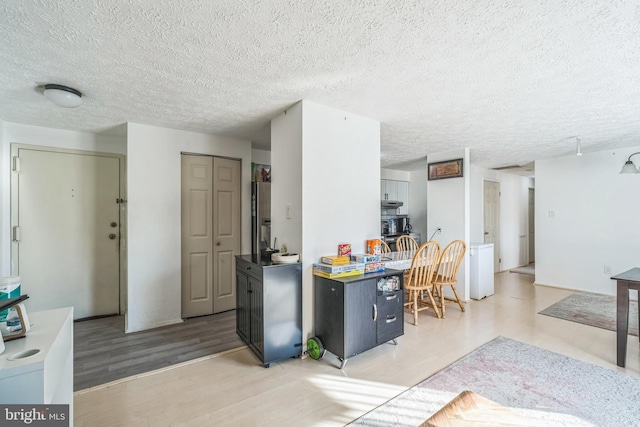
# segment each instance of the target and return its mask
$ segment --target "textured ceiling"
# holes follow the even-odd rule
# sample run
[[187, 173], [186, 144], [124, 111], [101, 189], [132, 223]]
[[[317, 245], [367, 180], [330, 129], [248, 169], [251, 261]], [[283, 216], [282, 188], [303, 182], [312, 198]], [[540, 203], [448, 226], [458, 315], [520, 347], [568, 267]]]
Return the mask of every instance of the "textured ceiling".
[[[575, 135], [581, 135], [583, 152], [640, 145], [640, 3], [636, 0], [574, 0], [500, 1], [440, 0], [424, 1], [328, 0], [324, 1], [174, 0], [31, 0], [0, 3], [0, 120], [81, 131], [102, 132], [128, 121], [251, 139], [257, 146], [269, 146], [269, 121], [297, 100], [306, 99], [381, 121], [382, 136], [381, 166], [406, 170], [423, 163], [427, 154], [469, 146], [472, 163], [487, 167], [522, 164], [575, 151]], [[83, 106], [71, 110], [50, 105], [36, 88], [40, 83], [65, 83], [85, 93]]]

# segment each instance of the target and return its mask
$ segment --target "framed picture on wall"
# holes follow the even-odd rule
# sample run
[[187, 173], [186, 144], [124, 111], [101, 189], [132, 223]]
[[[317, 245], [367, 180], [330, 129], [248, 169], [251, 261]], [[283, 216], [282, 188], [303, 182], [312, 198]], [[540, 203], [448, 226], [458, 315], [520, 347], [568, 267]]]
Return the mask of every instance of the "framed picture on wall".
[[459, 159], [437, 162], [432, 163], [428, 163], [428, 180], [433, 180], [459, 177], [463, 177], [463, 158]]

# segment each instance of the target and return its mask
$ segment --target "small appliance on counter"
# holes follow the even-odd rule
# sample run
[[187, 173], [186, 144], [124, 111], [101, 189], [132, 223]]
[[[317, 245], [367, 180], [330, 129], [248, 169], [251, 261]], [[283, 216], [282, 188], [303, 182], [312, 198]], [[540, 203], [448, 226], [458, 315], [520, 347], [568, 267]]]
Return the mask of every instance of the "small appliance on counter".
[[390, 248], [393, 253], [397, 250], [395, 245], [398, 238], [403, 235], [411, 234], [412, 228], [407, 215], [381, 215], [381, 233], [382, 239]]

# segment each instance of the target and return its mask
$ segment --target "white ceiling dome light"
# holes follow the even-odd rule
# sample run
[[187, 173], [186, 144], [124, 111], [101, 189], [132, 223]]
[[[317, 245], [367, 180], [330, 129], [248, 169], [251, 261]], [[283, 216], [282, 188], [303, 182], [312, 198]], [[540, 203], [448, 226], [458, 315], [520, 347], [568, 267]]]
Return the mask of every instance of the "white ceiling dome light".
[[44, 96], [49, 100], [56, 105], [67, 108], [74, 108], [80, 106], [82, 103], [82, 93], [76, 89], [62, 85], [56, 84], [44, 84]]

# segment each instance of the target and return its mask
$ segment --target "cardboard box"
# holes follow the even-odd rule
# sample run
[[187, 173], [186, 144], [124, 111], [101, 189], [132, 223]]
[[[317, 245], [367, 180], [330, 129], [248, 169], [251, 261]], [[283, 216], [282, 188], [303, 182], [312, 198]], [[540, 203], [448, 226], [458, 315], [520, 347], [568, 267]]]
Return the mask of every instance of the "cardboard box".
[[374, 262], [378, 262], [379, 260], [379, 255], [371, 254], [355, 254], [351, 256], [351, 260], [355, 262], [367, 263]]
[[365, 266], [365, 273], [368, 273], [381, 272], [385, 271], [385, 265], [384, 263], [376, 262], [372, 262], [370, 263], [366, 263]]
[[325, 256], [321, 257], [321, 262], [328, 265], [346, 265], [350, 263], [350, 257], [348, 256]]
[[318, 271], [323, 272], [330, 274], [335, 274], [344, 272], [355, 271], [353, 270], [359, 271], [362, 273], [364, 272], [365, 264], [363, 263], [352, 263], [345, 265], [337, 265], [333, 266], [324, 264], [319, 264], [315, 263], [317, 264], [313, 264], [313, 269]]
[[339, 278], [353, 276], [357, 276], [365, 273], [363, 270], [356, 270], [346, 271], [335, 273], [328, 273], [326, 272], [313, 269], [313, 275], [331, 279], [335, 278]]

